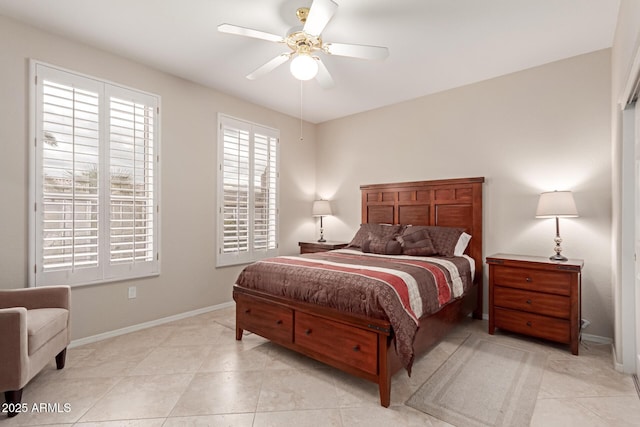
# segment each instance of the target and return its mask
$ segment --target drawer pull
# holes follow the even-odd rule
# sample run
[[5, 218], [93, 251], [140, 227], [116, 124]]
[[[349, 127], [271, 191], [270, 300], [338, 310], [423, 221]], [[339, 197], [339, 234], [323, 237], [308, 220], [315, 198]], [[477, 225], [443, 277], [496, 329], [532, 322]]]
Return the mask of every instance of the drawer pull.
[[353, 351], [357, 352], [360, 351], [360, 347], [359, 345], [355, 345], [353, 348]]
[[251, 310], [249, 309], [245, 309], [244, 312], [246, 314], [250, 314], [251, 312]]
[[527, 304], [531, 305], [532, 304], [532, 300], [531, 299], [527, 299], [526, 302]]
[[530, 277], [526, 277], [525, 280], [525, 281], [529, 283], [533, 281], [532, 280]]
[[283, 322], [282, 320], [278, 319], [276, 322], [277, 325], [281, 325]]
[[532, 322], [531, 321], [527, 321], [526, 324], [529, 328], [530, 327], [532, 326]]
[[311, 334], [312, 330], [310, 329], [306, 329], [304, 333], [305, 335], [309, 336]]

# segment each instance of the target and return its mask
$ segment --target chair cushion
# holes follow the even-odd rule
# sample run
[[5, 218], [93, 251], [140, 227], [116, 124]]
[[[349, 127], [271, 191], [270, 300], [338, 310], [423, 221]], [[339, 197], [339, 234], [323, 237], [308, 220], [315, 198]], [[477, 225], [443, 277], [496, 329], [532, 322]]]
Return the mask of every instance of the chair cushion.
[[68, 310], [60, 308], [43, 308], [41, 309], [35, 309], [27, 310], [27, 324], [28, 346], [28, 353], [30, 356], [51, 339], [59, 333], [67, 328], [69, 314]]

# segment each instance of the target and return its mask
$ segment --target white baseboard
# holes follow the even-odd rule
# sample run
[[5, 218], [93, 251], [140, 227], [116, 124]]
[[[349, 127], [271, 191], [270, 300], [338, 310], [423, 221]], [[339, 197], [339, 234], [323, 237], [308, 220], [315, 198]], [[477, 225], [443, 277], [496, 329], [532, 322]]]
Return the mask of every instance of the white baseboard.
[[[613, 344], [613, 342], [612, 338], [595, 335], [589, 334], [581, 333], [581, 336], [583, 340], [593, 342], [599, 344]], [[488, 320], [488, 314], [483, 314], [482, 319], [484, 320]], [[639, 356], [639, 361], [640, 359], [640, 354]]]
[[613, 342], [612, 338], [595, 335], [582, 333], [581, 336], [582, 336], [582, 340], [592, 342], [599, 344], [613, 344]]
[[[612, 354], [614, 369], [620, 373], [631, 374], [636, 374], [634, 375], [640, 374], [640, 355], [638, 353], [635, 367], [632, 366], [625, 370], [624, 363], [618, 362], [618, 358], [616, 352], [616, 347], [612, 343]], [[638, 390], [638, 394], [640, 398], [640, 384], [637, 383]]]
[[178, 314], [163, 318], [138, 324], [115, 330], [75, 340], [72, 340], [68, 348], [71, 348], [104, 340], [110, 338], [141, 330], [167, 323], [195, 316], [209, 312], [218, 310], [233, 306], [235, 303], [232, 301], [226, 303], [210, 306], [195, 310]]
[[622, 363], [618, 362], [617, 354], [616, 353], [616, 349], [615, 345], [612, 344], [612, 360], [614, 368], [617, 372], [623, 373], [624, 372], [623, 365]]

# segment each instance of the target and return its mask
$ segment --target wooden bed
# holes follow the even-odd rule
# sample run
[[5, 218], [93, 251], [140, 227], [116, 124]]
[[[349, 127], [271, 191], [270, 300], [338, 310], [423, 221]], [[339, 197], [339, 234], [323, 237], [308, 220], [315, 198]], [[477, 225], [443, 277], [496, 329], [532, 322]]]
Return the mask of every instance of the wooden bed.
[[[234, 286], [233, 297], [236, 302], [236, 339], [241, 341], [244, 329], [253, 332], [283, 346], [354, 375], [378, 383], [381, 406], [389, 407], [390, 402], [391, 376], [403, 367], [394, 349], [393, 334], [389, 321], [351, 314], [258, 291]], [[474, 286], [462, 297], [446, 305], [435, 314], [422, 317], [414, 343], [415, 356], [424, 353], [437, 343], [463, 318], [472, 313], [475, 318], [482, 318], [482, 265], [482, 187], [484, 177], [371, 185], [361, 185], [362, 201], [362, 223], [382, 223], [443, 226], [464, 228], [472, 237], [465, 253], [475, 260]]]

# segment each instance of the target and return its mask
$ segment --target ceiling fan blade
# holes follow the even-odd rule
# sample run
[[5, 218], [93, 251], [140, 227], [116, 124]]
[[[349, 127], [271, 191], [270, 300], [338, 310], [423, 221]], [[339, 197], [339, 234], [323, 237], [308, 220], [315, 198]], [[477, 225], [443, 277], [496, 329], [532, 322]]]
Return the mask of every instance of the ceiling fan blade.
[[277, 56], [255, 70], [251, 73], [246, 76], [247, 79], [254, 80], [268, 73], [284, 63], [290, 58], [291, 53], [284, 53]]
[[351, 57], [363, 59], [369, 59], [380, 60], [384, 59], [389, 55], [389, 51], [386, 47], [362, 45], [335, 43], [325, 43], [324, 46], [326, 53], [334, 55]]
[[320, 58], [315, 58], [318, 62], [318, 72], [316, 76], [316, 80], [321, 87], [325, 89], [329, 89], [333, 87], [335, 83], [331, 75], [326, 67]]
[[222, 24], [217, 27], [219, 32], [244, 36], [276, 42], [284, 42], [284, 38], [281, 36], [253, 29], [238, 26], [230, 24]]
[[329, 21], [335, 13], [338, 7], [336, 3], [331, 0], [314, 0], [309, 11], [303, 30], [307, 34], [315, 36], [319, 36]]

